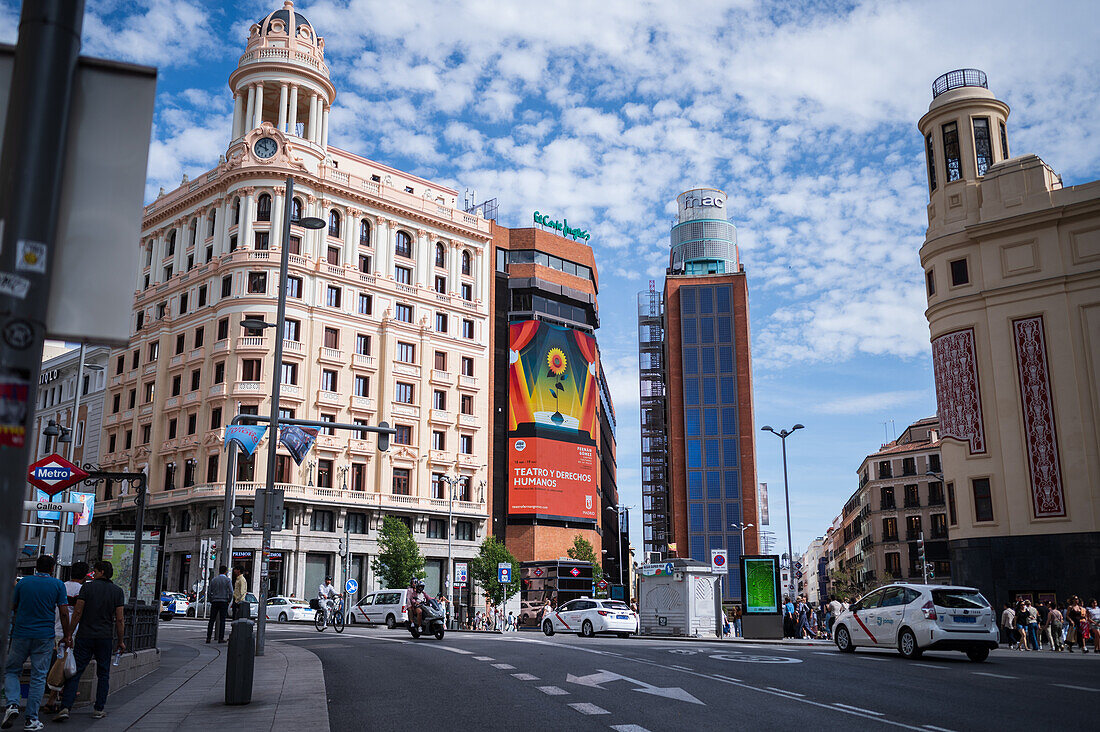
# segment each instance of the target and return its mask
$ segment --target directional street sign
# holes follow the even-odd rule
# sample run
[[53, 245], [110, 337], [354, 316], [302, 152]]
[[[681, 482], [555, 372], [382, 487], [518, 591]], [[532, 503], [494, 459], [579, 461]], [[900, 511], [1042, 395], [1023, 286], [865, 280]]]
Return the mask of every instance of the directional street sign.
[[352, 578], [347, 580], [345, 586], [346, 592], [349, 594], [356, 594], [358, 590], [358, 584], [356, 580]]
[[498, 582], [501, 584], [510, 584], [511, 582], [512, 567], [510, 563], [506, 562], [498, 563]]
[[27, 481], [52, 497], [88, 477], [88, 473], [58, 454], [52, 454], [28, 466]]
[[570, 570], [570, 574], [574, 577], [579, 577], [580, 573], [580, 572], [579, 568], [575, 567], [574, 567]]
[[455, 582], [458, 584], [463, 585], [467, 582], [468, 566], [466, 562], [457, 562], [455, 565]]
[[83, 502], [66, 502], [38, 501], [26, 500], [24, 506], [26, 510], [58, 512], [67, 512], [82, 513], [86, 507]]

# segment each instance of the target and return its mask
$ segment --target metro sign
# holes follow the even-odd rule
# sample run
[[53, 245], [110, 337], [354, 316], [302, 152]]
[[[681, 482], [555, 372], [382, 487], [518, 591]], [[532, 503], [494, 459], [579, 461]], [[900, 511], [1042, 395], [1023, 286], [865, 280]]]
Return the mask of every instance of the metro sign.
[[51, 497], [84, 480], [89, 474], [76, 465], [57, 454], [52, 454], [28, 466], [27, 479], [29, 483], [44, 491]]
[[571, 569], [570, 570], [570, 574], [574, 577], [579, 577], [580, 573], [580, 572], [579, 568], [575, 567]]
[[596, 584], [597, 588], [602, 591], [608, 588], [609, 584], [606, 580], [600, 579]]
[[540, 577], [544, 574], [542, 568], [535, 568], [533, 572], [534, 576], [536, 577]]

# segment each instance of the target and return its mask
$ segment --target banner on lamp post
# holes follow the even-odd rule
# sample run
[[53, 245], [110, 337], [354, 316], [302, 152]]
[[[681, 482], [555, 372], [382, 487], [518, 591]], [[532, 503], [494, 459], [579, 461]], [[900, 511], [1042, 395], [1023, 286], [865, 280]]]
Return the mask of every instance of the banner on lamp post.
[[225, 445], [228, 446], [230, 442], [234, 442], [245, 452], [250, 456], [253, 454], [258, 444], [265, 434], [267, 429], [267, 425], [230, 425], [225, 428]]
[[319, 432], [318, 428], [307, 428], [294, 425], [282, 426], [279, 441], [287, 448], [297, 465], [301, 465], [306, 455], [313, 445]]

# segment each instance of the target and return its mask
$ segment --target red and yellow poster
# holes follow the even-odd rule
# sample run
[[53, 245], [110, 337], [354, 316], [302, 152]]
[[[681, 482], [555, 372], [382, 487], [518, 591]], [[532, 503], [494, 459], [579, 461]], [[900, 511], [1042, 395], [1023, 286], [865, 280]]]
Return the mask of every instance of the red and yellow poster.
[[598, 521], [597, 476], [598, 471], [597, 448], [597, 356], [595, 339], [587, 333], [538, 321], [525, 321], [510, 324], [509, 404], [509, 513], [594, 521]]

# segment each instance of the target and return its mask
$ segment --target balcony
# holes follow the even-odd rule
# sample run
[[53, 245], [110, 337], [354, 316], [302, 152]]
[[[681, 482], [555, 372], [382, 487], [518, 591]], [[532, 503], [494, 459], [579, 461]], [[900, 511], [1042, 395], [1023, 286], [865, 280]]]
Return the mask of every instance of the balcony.
[[452, 414], [444, 410], [434, 408], [430, 410], [430, 421], [447, 425], [451, 424], [453, 419]]
[[180, 400], [178, 396], [174, 396], [165, 400], [164, 407], [166, 409], [171, 409], [177, 407], [179, 404]]
[[109, 426], [113, 425], [118, 422], [119, 416], [118, 414], [112, 414], [107, 416], [104, 420], [104, 425]]
[[169, 362], [169, 369], [174, 367], [182, 364], [184, 360], [184, 354], [180, 353], [172, 356]]
[[205, 354], [205, 350], [202, 348], [195, 348], [189, 353], [188, 358], [189, 361], [200, 360], [204, 358]]
[[237, 338], [236, 347], [236, 351], [263, 351], [267, 350], [267, 339], [263, 336], [242, 336]]
[[225, 395], [226, 391], [226, 385], [223, 383], [219, 383], [211, 386], [208, 390], [208, 397], [220, 397]]
[[155, 361], [145, 366], [143, 372], [145, 375], [154, 374], [157, 370], [157, 364]]
[[918, 530], [907, 530], [906, 535], [906, 541], [914, 542], [921, 538], [921, 532]]
[[375, 399], [363, 396], [352, 396], [350, 407], [353, 411], [358, 410], [373, 412], [376, 411]]
[[899, 538], [897, 533], [893, 533], [891, 534], [887, 534], [883, 536], [882, 541], [883, 543], [890, 542], [897, 542]]
[[147, 416], [152, 414], [154, 409], [154, 404], [147, 404], [140, 407], [139, 416]]
[[913, 499], [907, 498], [904, 503], [904, 508], [908, 509], [911, 508], [919, 508], [920, 506], [919, 498]]
[[391, 414], [396, 415], [415, 418], [419, 418], [419, 407], [402, 403], [393, 403], [391, 409]]
[[228, 339], [221, 339], [216, 341], [215, 341], [212, 348], [212, 352], [217, 353], [217, 352], [224, 351], [228, 349]]
[[302, 387], [294, 384], [284, 384], [286, 383], [280, 385], [280, 397], [300, 401], [304, 400]]
[[359, 278], [361, 282], [372, 285], [376, 284], [376, 278], [374, 275], [363, 272], [359, 272]]
[[397, 375], [408, 376], [414, 378], [420, 378], [421, 373], [421, 369], [419, 365], [404, 363], [394, 363], [392, 367], [393, 373]]
[[118, 385], [122, 382], [123, 376], [120, 374], [111, 377], [109, 384], [110, 388]]
[[481, 420], [478, 415], [460, 414], [459, 419], [458, 426], [470, 428], [479, 428], [481, 425]]
[[437, 369], [433, 369], [431, 373], [431, 380], [433, 383], [449, 385], [453, 383], [453, 376], [449, 372]]
[[377, 361], [375, 357], [357, 353], [353, 355], [352, 367], [358, 367], [373, 370], [377, 370]]
[[318, 404], [325, 404], [342, 406], [344, 404], [344, 400], [340, 393], [335, 391], [329, 391], [322, 389], [317, 392], [316, 400]]
[[339, 349], [326, 347], [321, 347], [318, 360], [328, 362], [341, 364], [345, 363], [342, 352]]
[[459, 378], [458, 385], [460, 389], [475, 390], [479, 389], [479, 381], [478, 377], [464, 375], [460, 375]]
[[304, 347], [303, 342], [285, 339], [283, 341], [283, 354], [300, 355], [304, 353]]
[[258, 381], [239, 381], [234, 383], [233, 392], [234, 395], [247, 396], [262, 396], [265, 388], [265, 383]]
[[482, 465], [484, 461], [476, 455], [460, 454], [458, 456], [458, 463], [460, 466], [473, 467], [478, 467]]

